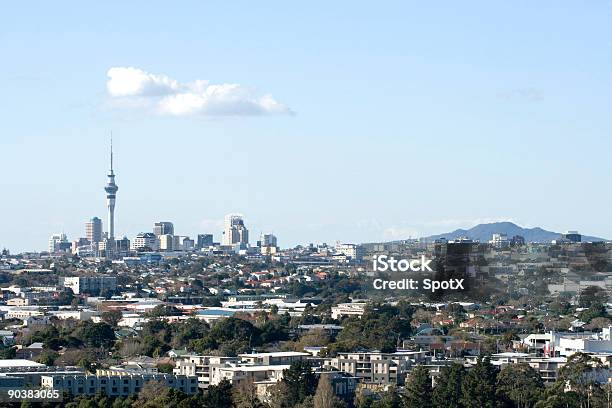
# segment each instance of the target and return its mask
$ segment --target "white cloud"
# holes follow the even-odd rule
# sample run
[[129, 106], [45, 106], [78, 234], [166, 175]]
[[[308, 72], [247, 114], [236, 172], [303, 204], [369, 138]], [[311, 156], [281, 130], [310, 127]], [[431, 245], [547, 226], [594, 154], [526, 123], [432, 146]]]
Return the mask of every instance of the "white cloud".
[[151, 74], [139, 69], [131, 67], [113, 67], [108, 70], [107, 75], [108, 76], [107, 89], [110, 96], [115, 97], [154, 96], [166, 95], [178, 92], [180, 87], [178, 82], [164, 75], [159, 75]]
[[113, 67], [108, 70], [107, 92], [118, 107], [139, 107], [148, 109], [158, 114], [176, 116], [196, 115], [219, 116], [235, 115], [240, 116], [274, 114], [292, 114], [291, 109], [277, 101], [269, 94], [260, 95], [252, 89], [238, 84], [211, 84], [205, 80], [197, 80], [193, 82], [181, 84], [165, 75], [152, 74], [137, 68], [129, 67]]

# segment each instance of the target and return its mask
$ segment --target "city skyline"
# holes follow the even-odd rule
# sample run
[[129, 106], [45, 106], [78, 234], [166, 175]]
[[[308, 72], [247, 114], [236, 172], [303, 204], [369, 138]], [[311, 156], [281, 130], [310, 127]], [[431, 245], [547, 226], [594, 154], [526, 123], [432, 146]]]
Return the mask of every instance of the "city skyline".
[[[115, 203], [118, 187], [115, 182], [113, 140], [111, 134], [110, 143], [110, 164], [107, 176], [108, 181], [104, 188], [106, 195], [107, 218], [108, 222], [107, 231], [104, 233], [104, 223], [95, 215], [85, 223], [84, 234], [68, 235], [63, 228], [61, 233], [55, 232], [50, 234], [51, 238], [45, 244], [50, 247], [52, 241], [60, 237], [68, 238], [68, 242], [84, 238], [89, 239], [90, 234], [94, 234], [93, 229], [99, 229], [103, 240], [114, 242], [116, 237], [114, 233], [115, 223]], [[178, 236], [198, 238], [200, 234], [211, 234], [216, 242], [226, 245], [232, 245], [236, 243], [249, 244], [249, 232], [245, 227], [243, 213], [227, 213], [219, 223], [217, 230], [194, 231], [190, 233], [176, 234]], [[174, 221], [152, 221], [153, 227], [149, 229], [145, 228], [131, 234], [127, 233], [121, 234], [119, 238], [135, 238], [138, 234], [151, 233], [159, 238], [159, 235], [174, 235]], [[514, 222], [514, 219], [501, 219], [497, 220], [485, 219], [477, 220], [479, 225], [494, 222]], [[392, 241], [398, 239], [422, 238], [432, 234], [423, 234], [421, 235], [399, 237], [395, 239], [384, 239], [379, 242]], [[464, 227], [472, 227], [477, 225], [469, 225], [462, 221], [458, 223], [453, 222], [441, 223], [447, 225], [458, 225], [458, 228]], [[302, 241], [293, 243], [285, 247], [301, 244], [306, 244], [307, 242]], [[377, 242], [372, 240], [366, 241], [349, 241], [354, 243]], [[26, 249], [18, 252], [38, 251], [38, 249]], [[262, 236], [270, 231], [261, 229], [260, 233]], [[323, 240], [313, 240], [309, 242], [327, 242]], [[241, 229], [232, 231], [236, 224]], [[328, 242], [342, 242], [342, 240], [336, 239]], [[94, 240], [89, 243], [99, 242]]]
[[150, 230], [152, 222], [169, 218], [184, 235], [222, 231], [225, 214], [243, 212], [253, 237], [271, 230], [284, 246], [310, 242], [353, 242], [384, 241], [435, 234], [488, 221], [506, 220], [561, 232], [572, 228], [588, 234], [612, 239], [612, 225], [607, 215], [612, 202], [608, 186], [612, 168], [606, 153], [612, 149], [608, 116], [612, 105], [609, 15], [612, 5], [600, 3], [586, 7], [568, 2], [509, 5], [479, 2], [469, 5], [390, 2], [383, 6], [326, 4], [324, 14], [319, 7], [278, 3], [260, 8], [244, 2], [231, 7], [196, 3], [166, 10], [147, 3], [84, 6], [42, 4], [34, 10], [20, 4], [9, 4], [0, 19], [0, 45], [6, 62], [2, 65], [0, 107], [6, 115], [0, 128], [2, 185], [0, 246], [16, 251], [43, 249], [51, 234], [64, 231], [71, 237], [81, 236], [83, 223], [95, 215], [106, 220], [107, 208], [100, 199], [101, 169], [107, 168], [108, 133], [114, 131], [121, 190], [116, 217], [116, 236], [131, 235]]

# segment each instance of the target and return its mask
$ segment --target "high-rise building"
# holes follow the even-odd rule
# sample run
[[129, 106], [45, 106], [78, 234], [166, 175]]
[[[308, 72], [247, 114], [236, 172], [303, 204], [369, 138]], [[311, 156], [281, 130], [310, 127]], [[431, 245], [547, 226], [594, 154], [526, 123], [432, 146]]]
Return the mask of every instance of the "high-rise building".
[[86, 233], [85, 238], [90, 242], [88, 243], [94, 244], [102, 241], [102, 237], [103, 233], [102, 228], [102, 221], [99, 217], [94, 217], [87, 222], [86, 221], [85, 227], [85, 231]]
[[228, 245], [241, 244], [248, 245], [248, 229], [245, 227], [244, 222], [242, 215], [238, 214], [228, 214], [225, 218], [224, 224], [223, 241], [223, 245]]
[[363, 260], [364, 250], [363, 246], [355, 244], [345, 243], [340, 243], [338, 242], [335, 247], [336, 252], [342, 254], [347, 257], [356, 262], [359, 262]]
[[502, 248], [506, 247], [511, 244], [510, 243], [506, 234], [498, 233], [494, 233], [493, 235], [492, 233], [492, 238], [489, 242], [490, 245], [496, 248]]
[[112, 139], [111, 137], [110, 160], [110, 170], [108, 174], [108, 182], [105, 188], [108, 212], [108, 234], [107, 238], [108, 242], [106, 246], [106, 254], [107, 258], [113, 258], [115, 246], [114, 244], [115, 232], [114, 215], [116, 195], [118, 187], [115, 183], [115, 176], [113, 168], [113, 152]]
[[154, 225], [153, 231], [154, 235], [158, 236], [158, 237], [162, 235], [174, 235], [174, 227], [172, 222], [162, 221], [164, 222], [156, 222]]
[[262, 232], [260, 239], [260, 246], [263, 247], [276, 247], [277, 245], [277, 238], [275, 235], [271, 234], [263, 234]]
[[158, 251], [158, 240], [156, 236], [152, 233], [139, 233], [131, 243], [131, 249], [138, 251]]
[[48, 247], [48, 253], [54, 253], [64, 251], [67, 249], [70, 250], [71, 248], [71, 244], [72, 243], [68, 242], [66, 234], [63, 233], [59, 234], [54, 234], [50, 237]]
[[213, 245], [213, 235], [211, 234], [199, 234], [197, 237], [196, 249], [200, 249], [209, 247]]
[[180, 236], [179, 239], [179, 243], [178, 248], [175, 248], [175, 250], [190, 251], [194, 249], [195, 244], [194, 240], [187, 236]]
[[130, 240], [126, 237], [124, 236], [123, 238], [115, 240], [115, 247], [118, 254], [125, 254], [129, 252], [130, 250]]
[[157, 236], [159, 243], [159, 250], [162, 251], [171, 251], [175, 250], [174, 245], [174, 236], [169, 234], [163, 234]]
[[510, 243], [510, 245], [513, 246], [521, 246], [525, 245], [525, 239], [523, 236], [519, 235], [515, 235], [511, 238]]

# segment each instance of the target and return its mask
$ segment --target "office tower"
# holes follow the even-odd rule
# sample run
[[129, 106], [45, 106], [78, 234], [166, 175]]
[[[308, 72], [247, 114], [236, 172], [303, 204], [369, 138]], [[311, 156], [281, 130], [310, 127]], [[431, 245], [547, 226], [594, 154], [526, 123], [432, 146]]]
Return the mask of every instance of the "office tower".
[[525, 245], [525, 239], [523, 236], [519, 235], [514, 235], [511, 240], [510, 243], [511, 246], [521, 246]]
[[155, 236], [168, 235], [174, 235], [174, 227], [172, 222], [156, 222], [154, 225], [153, 232]]
[[263, 247], [269, 247], [267, 246], [276, 247], [277, 245], [277, 238], [275, 235], [271, 234], [263, 234], [262, 232], [260, 239], [260, 246]]
[[493, 233], [495, 234], [492, 234], [492, 238], [489, 242], [490, 245], [496, 248], [502, 248], [507, 247], [510, 243], [506, 234], [497, 233]]
[[174, 243], [174, 236], [169, 234], [163, 234], [161, 235], [157, 235], [157, 236], [159, 243], [159, 250], [162, 251], [171, 251], [175, 250]]
[[105, 188], [107, 201], [108, 215], [108, 240], [110, 244], [110, 249], [108, 244], [106, 248], [107, 254], [112, 251], [115, 236], [114, 235], [114, 215], [116, 195], [118, 187], [115, 183], [115, 176], [113, 168], [113, 153], [112, 138], [111, 138], [110, 161], [110, 170], [108, 174], [108, 182]]
[[131, 249], [138, 251], [158, 251], [158, 240], [156, 236], [152, 233], [139, 233], [131, 243]]
[[102, 241], [102, 221], [99, 217], [94, 217], [87, 222], [86, 222], [85, 226], [86, 234], [85, 238], [92, 244], [97, 243]]
[[197, 237], [197, 241], [196, 248], [199, 249], [205, 248], [209, 247], [213, 245], [213, 235], [211, 234], [199, 234]]
[[194, 240], [187, 236], [180, 236], [178, 240], [179, 240], [179, 245], [174, 250], [190, 251], [194, 249], [195, 244]]
[[91, 241], [88, 240], [90, 239], [84, 238], [79, 238], [78, 240], [72, 241], [71, 248], [72, 255], [73, 254], [89, 253], [93, 252], [93, 251], [94, 246], [97, 250], [97, 245], [92, 245]]
[[129, 252], [130, 250], [130, 240], [126, 237], [124, 236], [123, 238], [116, 240], [115, 241], [115, 246], [117, 253], [121, 254], [125, 254]]
[[225, 218], [224, 225], [223, 240], [223, 244], [226, 245], [242, 244], [247, 245], [248, 243], [248, 231], [244, 224], [243, 220], [242, 215], [238, 214], [228, 214]]
[[63, 233], [59, 234], [54, 234], [50, 237], [48, 247], [48, 252], [51, 253], [59, 252], [63, 250], [67, 247], [67, 249], [71, 249], [71, 243], [68, 242], [66, 234]]

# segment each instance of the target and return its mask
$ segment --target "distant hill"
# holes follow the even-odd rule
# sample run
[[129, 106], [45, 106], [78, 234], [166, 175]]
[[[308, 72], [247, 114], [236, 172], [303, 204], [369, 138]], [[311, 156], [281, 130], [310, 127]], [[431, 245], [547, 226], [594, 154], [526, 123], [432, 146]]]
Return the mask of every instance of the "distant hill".
[[[433, 241], [440, 238], [445, 238], [449, 240], [456, 239], [460, 237], [465, 237], [482, 242], [488, 242], [494, 233], [506, 234], [510, 240], [514, 235], [520, 235], [524, 237], [527, 242], [540, 242], [545, 243], [559, 238], [562, 233], [548, 231], [538, 227], [534, 228], [523, 228], [511, 222], [497, 222], [495, 223], [480, 224], [470, 229], [458, 229], [452, 232], [424, 237], [423, 239], [427, 241]], [[606, 239], [583, 235], [582, 242], [589, 242], [606, 241]]]

